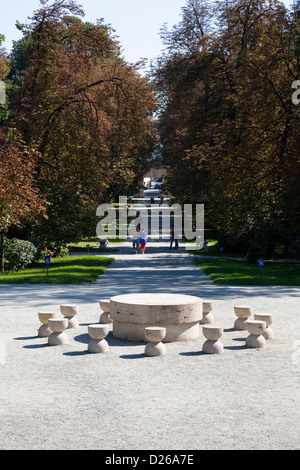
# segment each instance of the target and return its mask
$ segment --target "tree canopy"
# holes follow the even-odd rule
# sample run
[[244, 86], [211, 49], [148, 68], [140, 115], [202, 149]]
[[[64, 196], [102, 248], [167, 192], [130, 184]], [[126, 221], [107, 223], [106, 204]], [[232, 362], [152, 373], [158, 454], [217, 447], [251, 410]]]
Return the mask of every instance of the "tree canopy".
[[95, 234], [97, 208], [99, 204], [117, 199], [119, 195], [128, 195], [138, 189], [146, 170], [161, 151], [160, 162], [168, 169], [167, 185], [172, 198], [178, 203], [204, 203], [206, 223], [219, 231], [223, 246], [244, 250], [261, 249], [265, 256], [272, 256], [276, 241], [283, 243], [287, 252], [291, 242], [300, 239], [300, 197], [299, 182], [300, 114], [292, 99], [292, 84], [300, 78], [299, 29], [299, 15], [277, 0], [187, 0], [182, 10], [181, 21], [170, 30], [163, 26], [161, 33], [166, 48], [154, 64], [151, 77], [143, 77], [139, 72], [139, 65], [128, 64], [121, 54], [121, 47], [113, 29], [101, 19], [93, 23], [84, 21], [84, 11], [72, 0], [41, 0], [28, 25], [17, 23], [24, 36], [14, 44], [10, 54], [0, 47], [0, 80], [4, 80], [7, 92], [5, 105], [0, 106], [0, 211], [1, 229], [15, 230], [21, 224], [27, 238], [38, 237], [45, 243], [55, 242], [61, 244]]
[[294, 13], [277, 0], [244, 0], [224, 1], [188, 0], [182, 11], [182, 21], [170, 30], [163, 29], [162, 34], [165, 45], [165, 52], [157, 61], [153, 73], [161, 103], [160, 123], [163, 163], [169, 168], [168, 177], [169, 190], [177, 201], [205, 203], [206, 222], [217, 228], [223, 236], [223, 243], [237, 247], [264, 246], [264, 254], [271, 255], [276, 241], [282, 241], [287, 246], [300, 231], [299, 150], [300, 119], [291, 100], [291, 85], [300, 75], [300, 61], [295, 49], [295, 40], [299, 31]]
[[[126, 63], [120, 52], [120, 46], [111, 27], [100, 20], [95, 24], [83, 21], [84, 12], [74, 1], [56, 0], [51, 5], [46, 1], [41, 1], [41, 8], [33, 14], [29, 25], [16, 24], [23, 33], [22, 39], [15, 42], [10, 57], [10, 70], [6, 77], [9, 87], [9, 118], [2, 124], [9, 128], [17, 129], [26, 145], [37, 150], [38, 156], [35, 172], [35, 181], [39, 190], [49, 203], [47, 210], [47, 219], [38, 219], [38, 235], [49, 241], [65, 242], [72, 241], [87, 235], [95, 234], [97, 206], [120, 195], [130, 194], [142, 179], [146, 167], [151, 164], [151, 156], [155, 139], [155, 132], [152, 115], [156, 108], [156, 98], [150, 81], [140, 75], [137, 66]], [[31, 227], [34, 233], [36, 227]]]

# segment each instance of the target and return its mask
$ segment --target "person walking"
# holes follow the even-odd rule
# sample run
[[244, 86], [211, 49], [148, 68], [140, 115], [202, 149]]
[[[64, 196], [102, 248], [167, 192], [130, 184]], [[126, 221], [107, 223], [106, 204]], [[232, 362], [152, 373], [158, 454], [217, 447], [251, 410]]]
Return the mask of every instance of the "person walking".
[[170, 249], [172, 248], [173, 244], [174, 240], [175, 242], [175, 249], [178, 249], [178, 232], [175, 230], [174, 225], [172, 225], [170, 233]]
[[133, 253], [137, 253], [139, 246], [139, 242], [140, 238], [139, 236], [139, 232], [137, 228], [138, 227], [134, 227], [133, 231], [132, 232], [132, 241]]
[[142, 229], [139, 233], [139, 239], [141, 254], [145, 254], [144, 253], [147, 242], [147, 233]]
[[140, 224], [141, 220], [140, 211], [137, 211], [136, 214], [134, 221], [134, 227], [132, 231], [132, 242], [133, 252], [136, 254], [138, 250], [139, 246], [139, 241], [140, 237], [139, 236], [140, 228]]

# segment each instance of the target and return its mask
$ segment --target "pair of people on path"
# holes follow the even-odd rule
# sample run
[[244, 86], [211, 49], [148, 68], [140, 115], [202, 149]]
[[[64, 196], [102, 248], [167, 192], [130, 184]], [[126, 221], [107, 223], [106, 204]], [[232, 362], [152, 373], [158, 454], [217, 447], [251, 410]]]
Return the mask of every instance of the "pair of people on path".
[[147, 242], [147, 234], [144, 230], [140, 228], [140, 223], [136, 223], [139, 221], [140, 214], [139, 210], [136, 214], [136, 220], [135, 227], [133, 230], [133, 252], [136, 254], [138, 251], [139, 246], [140, 248], [141, 254], [144, 254], [145, 249]]
[[138, 251], [139, 246], [140, 248], [141, 254], [144, 254], [145, 249], [147, 242], [147, 235], [145, 231], [141, 230], [139, 231], [136, 226], [136, 228], [133, 231], [133, 252], [136, 254]]

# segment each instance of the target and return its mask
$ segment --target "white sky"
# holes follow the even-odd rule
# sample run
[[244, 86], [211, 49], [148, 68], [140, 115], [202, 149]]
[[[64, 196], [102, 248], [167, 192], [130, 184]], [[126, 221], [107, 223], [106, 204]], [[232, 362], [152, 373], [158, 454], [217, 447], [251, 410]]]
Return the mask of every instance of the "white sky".
[[[97, 19], [103, 17], [105, 22], [110, 24], [115, 29], [123, 50], [123, 54], [126, 60], [130, 62], [135, 62], [142, 58], [150, 60], [159, 56], [163, 46], [160, 38], [159, 31], [163, 24], [167, 23], [169, 29], [180, 21], [181, 8], [186, 4], [186, 0], [77, 0], [76, 3], [82, 6], [85, 13], [84, 20], [96, 23]], [[0, 0], [0, 34], [4, 34], [6, 38], [4, 46], [10, 52], [13, 40], [17, 40], [21, 38], [23, 34], [15, 27], [16, 19], [21, 23], [28, 23], [27, 18], [41, 6], [39, 0]], [[292, 0], [283, 0], [288, 7], [292, 4]]]

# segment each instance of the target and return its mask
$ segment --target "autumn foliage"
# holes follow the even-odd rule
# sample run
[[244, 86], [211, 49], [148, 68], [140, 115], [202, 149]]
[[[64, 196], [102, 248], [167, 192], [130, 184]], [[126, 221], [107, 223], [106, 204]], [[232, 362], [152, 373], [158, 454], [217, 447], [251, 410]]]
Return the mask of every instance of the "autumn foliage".
[[0, 78], [7, 84], [7, 105], [0, 109], [0, 210], [1, 230], [15, 231], [22, 225], [23, 237], [61, 245], [95, 233], [97, 207], [104, 202], [114, 201], [120, 195], [129, 195], [139, 189], [143, 176], [152, 163], [154, 154], [168, 170], [167, 181], [169, 194], [178, 203], [205, 203], [206, 225], [217, 229], [223, 246], [244, 253], [258, 250], [265, 256], [273, 256], [276, 242], [282, 243], [286, 254], [294, 242], [300, 244], [299, 141], [300, 127], [299, 110], [292, 102], [292, 83], [300, 78], [299, 35], [299, 17], [277, 0], [188, 0], [183, 8], [181, 21], [170, 30], [162, 28], [165, 50], [153, 65], [151, 80], [141, 75], [138, 64], [128, 64], [121, 55], [121, 47], [111, 26], [100, 19], [94, 23], [84, 22], [84, 12], [73, 0], [42, 0], [40, 8], [34, 13], [28, 25], [16, 24], [23, 33], [22, 39], [15, 42], [10, 56], [0, 50]]
[[161, 100], [160, 128], [163, 162], [169, 169], [168, 182], [170, 192], [177, 201], [205, 203], [206, 224], [218, 229], [223, 245], [232, 250], [240, 249], [244, 253], [252, 247], [260, 249], [263, 256], [273, 256], [276, 241], [284, 244], [286, 252], [290, 244], [300, 235], [299, 146], [300, 118], [296, 108], [291, 101], [292, 83], [300, 77], [300, 60], [295, 48], [299, 25], [293, 11], [288, 11], [280, 1], [248, 0], [222, 1], [188, 0], [182, 11], [182, 21], [169, 32], [165, 27], [162, 32], [165, 44], [165, 52], [157, 61], [152, 74]]
[[47, 218], [38, 218], [33, 232], [46, 241], [61, 243], [75, 240], [88, 235], [95, 236], [96, 210], [99, 204], [112, 200], [120, 195], [129, 195], [138, 187], [145, 170], [150, 164], [155, 135], [152, 116], [157, 106], [152, 84], [138, 73], [138, 68], [125, 62], [120, 53], [120, 46], [111, 27], [100, 20], [95, 24], [84, 22], [82, 9], [73, 1], [54, 1], [51, 5], [44, 0], [40, 9], [35, 12], [28, 26], [17, 24], [23, 32], [23, 38], [15, 43], [10, 58], [10, 71], [7, 77], [10, 88], [9, 96], [10, 106], [9, 126], [18, 129], [26, 145], [38, 151], [34, 175], [36, 186], [48, 202]]

